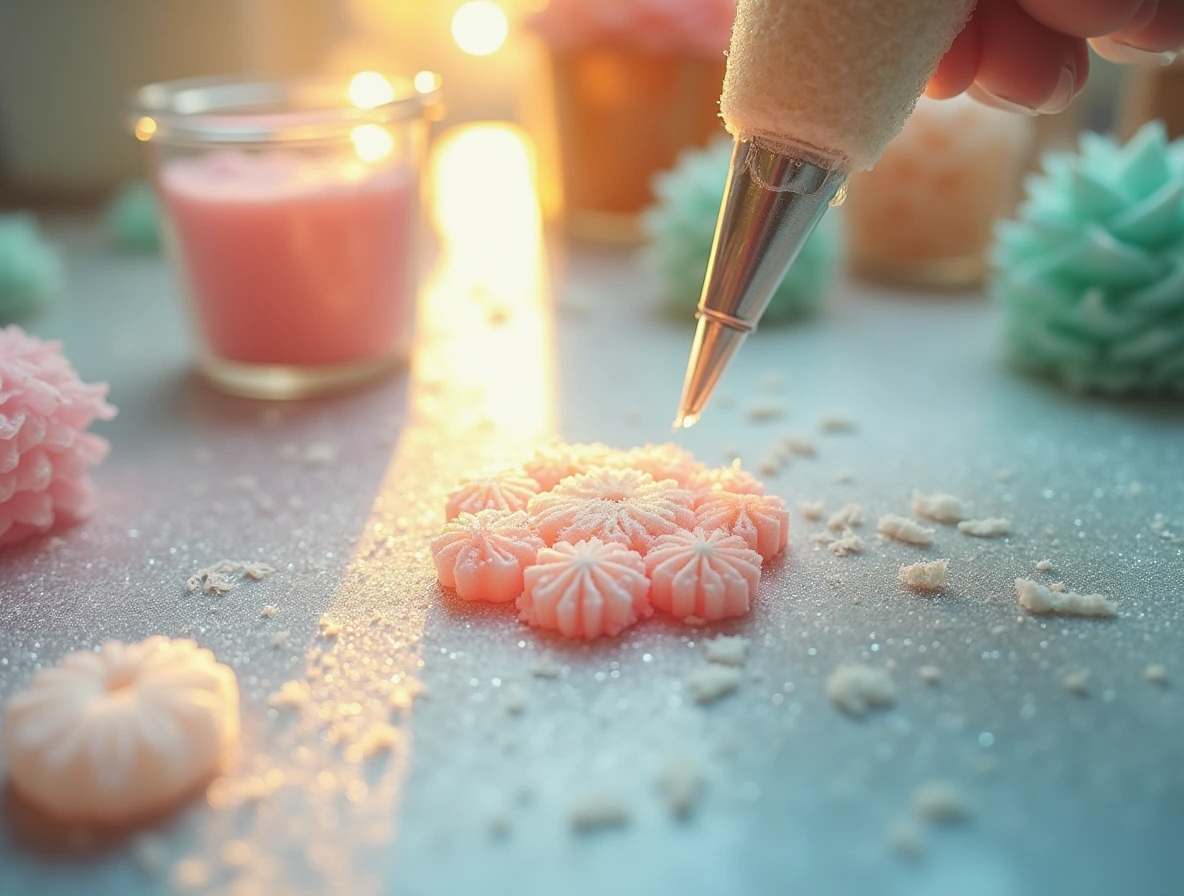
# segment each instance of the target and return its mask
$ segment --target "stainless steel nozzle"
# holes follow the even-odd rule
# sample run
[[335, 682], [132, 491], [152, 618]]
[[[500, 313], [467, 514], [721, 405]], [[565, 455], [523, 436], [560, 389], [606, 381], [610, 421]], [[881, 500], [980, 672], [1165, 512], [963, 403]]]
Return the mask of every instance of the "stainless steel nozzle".
[[736, 141], [697, 316], [698, 321], [675, 426], [685, 428], [697, 422], [721, 376], [747, 334], [754, 331], [763, 311], [801, 248], [846, 180], [846, 173], [825, 169], [803, 158], [766, 149], [750, 141]]

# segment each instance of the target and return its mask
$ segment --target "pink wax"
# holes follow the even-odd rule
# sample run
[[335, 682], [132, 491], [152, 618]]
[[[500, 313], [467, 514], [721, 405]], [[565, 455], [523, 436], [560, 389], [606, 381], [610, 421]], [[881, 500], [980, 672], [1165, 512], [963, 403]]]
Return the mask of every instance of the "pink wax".
[[345, 156], [314, 156], [278, 151], [257, 154], [229, 151], [167, 161], [159, 173], [160, 192], [175, 233], [176, 249], [199, 325], [209, 350], [218, 358], [248, 364], [306, 366], [339, 364], [387, 357], [409, 349], [415, 309], [414, 242], [417, 184], [413, 169], [404, 165], [373, 167]]

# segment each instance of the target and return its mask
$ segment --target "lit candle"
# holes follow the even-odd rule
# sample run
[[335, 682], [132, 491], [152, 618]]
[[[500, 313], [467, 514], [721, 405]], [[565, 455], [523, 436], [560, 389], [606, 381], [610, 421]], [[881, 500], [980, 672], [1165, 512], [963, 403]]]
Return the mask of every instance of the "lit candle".
[[[191, 305], [202, 348], [201, 369], [217, 386], [241, 394], [277, 397], [308, 395], [369, 378], [403, 359], [411, 347], [416, 297], [415, 240], [418, 216], [420, 125], [435, 83], [404, 84], [365, 72], [347, 83], [307, 82], [145, 88], [139, 96], [150, 103], [136, 123], [136, 134], [153, 148], [154, 174], [167, 227], [168, 240]], [[195, 103], [206, 111], [192, 117], [170, 111]], [[150, 101], [159, 94], [167, 109], [154, 111]], [[249, 111], [268, 102], [279, 111]]]
[[853, 176], [844, 210], [850, 259], [857, 271], [871, 278], [910, 285], [964, 287], [979, 284], [986, 271], [985, 252], [991, 238], [993, 224], [1013, 198], [1018, 169], [1030, 136], [1031, 119], [985, 107], [965, 97], [939, 101], [922, 98], [899, 136], [888, 147], [873, 170]]

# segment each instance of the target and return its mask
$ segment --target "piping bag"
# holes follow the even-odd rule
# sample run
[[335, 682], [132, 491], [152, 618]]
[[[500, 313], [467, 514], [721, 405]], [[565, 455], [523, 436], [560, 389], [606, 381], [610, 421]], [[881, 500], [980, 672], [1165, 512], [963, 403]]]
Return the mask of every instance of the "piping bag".
[[807, 238], [843, 189], [851, 172], [871, 167], [900, 130], [944, 54], [973, 11], [974, 0], [739, 0], [721, 101], [721, 114], [735, 144], [697, 316], [698, 320], [675, 427], [688, 428], [700, 418], [723, 373], [747, 335], [754, 331], [770, 298]]

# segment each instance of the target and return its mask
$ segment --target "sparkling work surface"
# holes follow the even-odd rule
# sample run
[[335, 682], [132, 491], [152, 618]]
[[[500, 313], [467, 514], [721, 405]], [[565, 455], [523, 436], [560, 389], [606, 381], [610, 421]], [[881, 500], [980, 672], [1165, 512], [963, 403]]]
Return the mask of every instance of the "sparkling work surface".
[[[279, 406], [219, 397], [191, 378], [185, 326], [170, 279], [158, 260], [113, 257], [89, 221], [58, 222], [70, 265], [70, 293], [33, 331], [61, 338], [85, 378], [109, 380], [120, 418], [99, 428], [115, 446], [97, 477], [103, 509], [54, 548], [41, 541], [6, 551], [0, 562], [0, 699], [70, 649], [158, 633], [193, 637], [237, 671], [243, 699], [243, 749], [233, 769], [190, 805], [149, 830], [111, 835], [54, 829], [5, 792], [0, 830], [0, 893], [327, 892], [1070, 894], [1179, 893], [1184, 826], [1184, 538], [1184, 483], [1184, 417], [1177, 406], [1078, 399], [998, 367], [989, 308], [980, 298], [923, 298], [843, 284], [822, 320], [752, 337], [704, 421], [681, 441], [712, 464], [733, 448], [751, 468], [785, 430], [813, 439], [817, 457], [797, 457], [767, 485], [794, 508], [790, 553], [766, 573], [750, 618], [698, 631], [653, 619], [606, 643], [575, 646], [520, 626], [511, 608], [468, 607], [439, 594], [427, 549], [448, 487], [465, 471], [516, 462], [546, 433], [625, 446], [667, 439], [691, 332], [654, 314], [653, 287], [628, 255], [553, 250], [544, 266], [536, 217], [524, 216], [510, 267], [454, 227], [430, 286], [422, 349], [411, 373], [341, 399]], [[911, 489], [948, 491], [974, 502], [978, 515], [1012, 517], [1014, 533], [1001, 540], [973, 539], [941, 525], [931, 550], [878, 541], [873, 523], [884, 512], [908, 514]], [[970, 809], [964, 825], [923, 828], [924, 851], [913, 861], [892, 850], [885, 835], [919, 784], [936, 778], [956, 784]], [[753, 639], [739, 691], [707, 707], [693, 703], [682, 679], [704, 663], [702, 641], [722, 631]], [[1013, 597], [1017, 575], [1114, 597], [1116, 620], [1024, 618]], [[824, 697], [825, 677], [845, 661], [892, 667], [896, 706], [853, 720]], [[865, 554], [838, 558], [809, 540], [825, 523], [803, 522], [796, 503], [863, 504]], [[268, 561], [279, 572], [220, 596], [185, 593], [185, 578], [222, 557]], [[655, 784], [664, 762], [682, 755], [701, 765], [706, 789], [690, 820], [674, 820]], [[568, 823], [572, 804], [597, 789], [622, 794], [633, 819], [621, 829], [575, 834]], [[900, 563], [950, 557], [949, 593], [920, 598], [897, 587]], [[268, 706], [287, 680], [307, 682], [311, 699], [297, 706]], [[749, 403], [785, 402], [783, 419], [754, 423]], [[826, 414], [850, 417], [853, 432], [821, 432]], [[1070, 693], [1061, 678], [1088, 669], [1086, 695]], [[1144, 680], [1149, 663], [1166, 664], [1169, 686]], [[545, 650], [560, 668], [556, 678], [533, 674]], [[918, 670], [931, 664], [942, 677], [929, 685]]]

